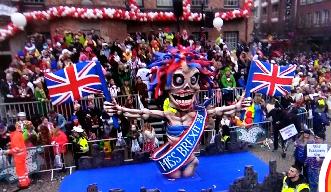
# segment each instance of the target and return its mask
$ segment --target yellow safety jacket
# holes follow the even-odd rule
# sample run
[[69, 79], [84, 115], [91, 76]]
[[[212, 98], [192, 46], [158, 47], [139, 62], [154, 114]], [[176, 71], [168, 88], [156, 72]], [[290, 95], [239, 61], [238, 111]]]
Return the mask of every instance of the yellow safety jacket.
[[89, 146], [86, 138], [85, 137], [81, 137], [77, 140], [79, 141], [77, 142], [80, 147], [82, 153], [85, 153], [89, 151]]
[[222, 143], [223, 142], [227, 142], [230, 138], [230, 136], [226, 135], [222, 137], [221, 138]]
[[172, 45], [174, 37], [175, 36], [171, 33], [165, 33], [165, 37], [166, 41], [167, 41]]
[[291, 188], [288, 186], [286, 182], [287, 176], [285, 176], [283, 180], [283, 184], [282, 191], [280, 192], [299, 192], [304, 189], [309, 189], [309, 185], [306, 183], [302, 183], [296, 186], [296, 188]]

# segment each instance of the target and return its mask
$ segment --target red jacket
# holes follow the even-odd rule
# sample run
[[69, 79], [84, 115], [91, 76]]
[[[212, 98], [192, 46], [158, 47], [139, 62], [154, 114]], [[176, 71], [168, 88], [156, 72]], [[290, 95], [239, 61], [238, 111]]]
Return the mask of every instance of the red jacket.
[[[51, 142], [56, 142], [59, 146], [59, 153], [66, 153], [66, 146], [64, 144], [68, 143], [68, 139], [66, 135], [63, 131], [59, 130], [58, 131], [55, 136], [53, 133], [51, 140], [53, 141]], [[56, 148], [54, 150], [56, 153]]]

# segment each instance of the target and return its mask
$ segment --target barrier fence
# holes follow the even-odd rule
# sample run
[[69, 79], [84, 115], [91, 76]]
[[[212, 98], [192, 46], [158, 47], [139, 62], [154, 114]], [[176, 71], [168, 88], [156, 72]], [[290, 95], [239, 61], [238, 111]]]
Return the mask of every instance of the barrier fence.
[[[25, 112], [28, 119], [32, 119], [47, 115], [49, 111], [53, 110], [63, 115], [67, 119], [69, 119], [73, 113], [74, 109], [74, 103], [67, 103], [55, 106], [52, 105], [50, 101], [41, 102], [37, 101], [33, 101], [31, 102], [27, 102], [5, 103], [0, 103], [0, 114], [3, 119], [9, 123], [13, 123], [17, 120], [16, 116], [18, 112]], [[97, 97], [93, 99], [95, 107], [102, 109], [103, 107], [104, 97]], [[116, 97], [116, 101], [117, 101], [119, 105], [123, 105], [127, 102], [128, 95], [124, 95]], [[85, 98], [77, 102], [81, 105], [81, 109], [86, 109], [88, 105], [89, 99]], [[133, 99], [133, 104], [134, 108], [138, 108], [138, 98], [137, 100], [138, 94], [132, 95]]]
[[[16, 114], [23, 111], [27, 114], [27, 119], [33, 119], [41, 116], [48, 115], [49, 111], [54, 110], [59, 113], [63, 115], [68, 119], [72, 114], [74, 110], [74, 103], [69, 103], [53, 106], [50, 101], [46, 101], [42, 102], [38, 101], [32, 101], [30, 102], [1, 103], [0, 104], [0, 115], [6, 122], [13, 123], [17, 120]], [[208, 98], [213, 96], [212, 100], [211, 105], [216, 106], [222, 106], [231, 103], [237, 99], [242, 95], [244, 90], [240, 87], [234, 88], [213, 89], [210, 96], [209, 91], [205, 90], [200, 90], [197, 95], [197, 102], [201, 104]], [[97, 97], [93, 99], [95, 106], [101, 109], [103, 105], [104, 99], [103, 97]], [[116, 98], [118, 104], [123, 105], [127, 102], [128, 95], [121, 95]], [[86, 97], [78, 102], [84, 110], [87, 108], [89, 100]], [[133, 106], [138, 109], [139, 107], [138, 98], [138, 94], [132, 95], [134, 101]], [[274, 97], [262, 95], [263, 99], [268, 102]], [[251, 95], [252, 99], [255, 95], [253, 92]]]
[[[38, 102], [6, 103], [1, 103], [0, 108], [1, 114], [5, 114], [6, 122], [15, 122], [17, 112], [21, 111], [25, 111], [29, 119], [33, 118], [35, 115], [39, 116], [47, 114], [50, 110], [54, 110], [62, 114], [68, 119], [73, 112], [73, 104], [65, 104], [58, 106], [52, 106], [48, 100], [47, 102]], [[230, 127], [231, 131], [236, 133], [235, 135], [231, 135], [235, 140], [239, 140], [254, 144], [268, 144], [268, 139], [272, 138], [272, 128], [270, 120], [250, 125]], [[35, 172], [51, 172], [51, 179], [53, 179], [54, 171], [63, 169], [60, 167], [54, 166], [55, 150], [56, 145], [47, 145], [43, 146], [37, 146], [28, 149], [29, 153], [29, 158], [30, 164]], [[124, 146], [117, 146], [117, 138], [88, 141], [90, 150], [89, 149], [88, 155], [101, 151], [105, 153], [105, 158], [109, 158], [115, 149], [121, 147], [124, 149], [124, 157], [126, 161], [133, 161], [133, 159], [135, 154], [131, 152], [131, 147], [132, 139], [124, 137], [126, 145]], [[226, 92], [228, 99], [234, 100], [243, 94], [243, 88], [236, 88], [231, 90], [217, 89], [212, 90], [212, 95], [214, 95], [211, 104], [214, 106], [218, 106], [226, 104], [223, 98]], [[69, 169], [69, 174], [76, 167], [74, 157], [74, 150], [72, 142], [65, 144], [66, 152], [62, 154], [62, 162], [66, 170]], [[6, 155], [0, 155], [0, 180], [6, 176], [3, 175], [13, 175], [13, 163], [11, 157]], [[213, 136], [213, 131], [207, 128], [198, 148], [198, 152], [210, 144], [210, 141]], [[307, 111], [297, 114], [299, 120], [302, 125], [306, 124], [309, 129], [313, 127], [313, 122]], [[198, 93], [197, 98], [198, 103], [203, 103], [209, 95], [208, 91], [203, 90]], [[102, 97], [94, 98], [95, 107], [102, 108], [104, 99]], [[116, 99], [120, 105], [124, 105], [127, 100], [127, 95], [119, 96]], [[166, 137], [164, 133], [157, 133], [158, 139], [161, 144], [166, 142]], [[132, 95], [134, 100], [133, 107], [139, 108], [138, 95]], [[83, 109], [88, 106], [88, 100], [86, 99], [78, 101]], [[272, 98], [264, 96], [264, 99], [268, 101]]]
[[[232, 141], [244, 141], [253, 145], [262, 144], [266, 146], [270, 149], [270, 145], [269, 141], [272, 137], [272, 125], [270, 121], [265, 121], [263, 122], [242, 126], [236, 126], [230, 127]], [[31, 172], [51, 172], [51, 180], [54, 178], [54, 171], [63, 169], [54, 165], [54, 160], [56, 153], [56, 145], [45, 145], [43, 146], [39, 146], [28, 148], [29, 153], [28, 154], [29, 164]], [[136, 152], [131, 152], [132, 139], [124, 136], [125, 146], [123, 143], [119, 147], [117, 138], [104, 139], [100, 140], [92, 140], [88, 141], [89, 147], [89, 151], [86, 155], [92, 155], [96, 153], [103, 152], [105, 158], [111, 159], [112, 152], [118, 148], [124, 149], [124, 159], [128, 162], [133, 161]], [[71, 174], [72, 170], [76, 167], [74, 153], [73, 143], [68, 143], [64, 145], [65, 151], [62, 155], [62, 162], [65, 169], [69, 169], [69, 173]], [[11, 157], [6, 155], [0, 155], [0, 180], [7, 175], [7, 177], [14, 174], [13, 163]], [[213, 136], [214, 129], [206, 129], [200, 142], [200, 144], [197, 148], [197, 154], [202, 149], [209, 145]], [[312, 120], [308, 118], [308, 112], [298, 114], [301, 123], [306, 123], [310, 129], [312, 126]], [[159, 135], [158, 139], [160, 143], [167, 143], [165, 134], [157, 134]], [[143, 144], [141, 144], [141, 151], [143, 148]]]

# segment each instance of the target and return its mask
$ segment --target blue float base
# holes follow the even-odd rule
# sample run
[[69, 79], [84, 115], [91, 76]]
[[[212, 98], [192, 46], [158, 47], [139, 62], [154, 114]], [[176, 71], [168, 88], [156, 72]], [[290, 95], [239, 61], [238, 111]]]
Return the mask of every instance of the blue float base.
[[184, 189], [190, 192], [198, 192], [202, 189], [212, 188], [216, 191], [226, 191], [235, 179], [244, 175], [244, 167], [247, 165], [253, 165], [255, 170], [258, 174], [259, 182], [262, 182], [264, 177], [268, 174], [268, 165], [258, 158], [253, 154], [249, 152], [241, 152], [239, 153], [222, 154], [214, 156], [200, 157], [199, 158], [200, 163], [195, 175], [193, 177], [175, 180], [169, 180], [160, 174], [154, 162], [150, 162], [141, 164], [127, 165], [105, 168], [86, 170], [79, 170], [64, 178], [60, 187], [60, 192], [86, 191], [89, 184], [96, 183], [100, 191], [105, 192], [112, 188], [119, 188], [123, 189], [127, 192], [139, 192], [139, 189], [143, 186], [147, 188], [157, 188], [164, 192], [175, 192], [179, 189]]

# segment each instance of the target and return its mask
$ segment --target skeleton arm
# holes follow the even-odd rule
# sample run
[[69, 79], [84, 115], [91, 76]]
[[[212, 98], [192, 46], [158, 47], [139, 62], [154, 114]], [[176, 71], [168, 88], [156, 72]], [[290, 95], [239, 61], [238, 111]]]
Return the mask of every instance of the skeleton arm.
[[111, 116], [116, 113], [118, 114], [122, 114], [127, 117], [138, 118], [142, 118], [146, 119], [150, 117], [150, 116], [155, 117], [165, 117], [165, 115], [163, 111], [157, 110], [150, 110], [146, 108], [139, 110], [141, 109], [134, 109], [123, 107], [119, 105], [115, 102], [113, 101], [112, 103], [108, 102], [105, 102], [104, 104], [104, 108], [109, 115]]
[[[238, 102], [234, 105], [226, 106], [218, 107], [208, 110], [208, 115], [215, 115], [220, 116], [224, 114], [231, 114], [238, 110], [240, 110], [241, 106], [240, 108], [241, 102], [240, 103]], [[239, 103], [239, 106], [238, 104]]]
[[242, 106], [247, 106], [249, 105], [249, 101], [244, 101], [244, 97], [242, 96], [238, 102], [236, 104], [228, 106], [225, 106], [213, 108], [207, 111], [208, 113], [208, 115], [215, 115], [220, 116], [224, 114], [233, 114], [235, 112], [240, 110]]

